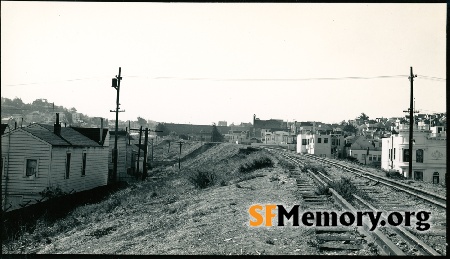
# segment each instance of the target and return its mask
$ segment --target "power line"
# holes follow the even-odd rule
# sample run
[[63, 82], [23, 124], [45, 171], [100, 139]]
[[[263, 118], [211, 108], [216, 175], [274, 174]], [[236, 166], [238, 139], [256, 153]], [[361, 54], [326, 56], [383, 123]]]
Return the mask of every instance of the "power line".
[[418, 75], [418, 78], [427, 79], [427, 80], [440, 81], [446, 81], [446, 79], [437, 77], [425, 76]]
[[45, 82], [37, 82], [27, 83], [11, 84], [1, 85], [4, 86], [22, 86], [31, 85], [48, 84], [52, 83], [65, 82], [78, 81], [87, 80], [103, 78], [103, 76], [101, 77], [97, 77], [85, 78], [81, 78], [71, 79], [61, 80]]
[[157, 77], [153, 79], [155, 79], [162, 80], [160, 79], [167, 80], [173, 79], [178, 80], [201, 80], [224, 81], [301, 81], [324, 80], [338, 80], [361, 79], [366, 79], [364, 80], [370, 79], [391, 78], [395, 78], [406, 77], [409, 75], [391, 75], [389, 76], [384, 76], [362, 77], [358, 77], [354, 76], [350, 77], [332, 77], [326, 78], [328, 77], [314, 78], [191, 78], [169, 77]]
[[[374, 79], [391, 78], [395, 78], [408, 77], [408, 75], [386, 75], [382, 76], [362, 77], [358, 76], [340, 77], [331, 77], [291, 78], [206, 78], [184, 77], [173, 77], [169, 76], [161, 77], [152, 77], [140, 75], [133, 75], [131, 76], [125, 76], [122, 78], [144, 78], [158, 80], [176, 80], [199, 81], [304, 81], [327, 80], [367, 80]], [[88, 80], [103, 78], [103, 76], [99, 77], [83, 78], [60, 80], [57, 81], [43, 82], [21, 83], [17, 84], [7, 84], [2, 86], [21, 86], [34, 85], [55, 83], [62, 82], [68, 82]], [[446, 81], [446, 78], [434, 77], [430, 76], [418, 75], [418, 78], [435, 81]]]

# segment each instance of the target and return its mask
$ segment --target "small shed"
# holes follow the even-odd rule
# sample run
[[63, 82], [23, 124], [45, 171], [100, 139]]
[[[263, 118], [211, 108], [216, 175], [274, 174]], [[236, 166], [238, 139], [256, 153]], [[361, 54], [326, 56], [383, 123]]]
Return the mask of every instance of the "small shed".
[[43, 197], [39, 194], [48, 187], [57, 188], [66, 193], [83, 191], [107, 184], [108, 170], [108, 158], [109, 130], [101, 128], [86, 130], [93, 134], [83, 134], [84, 130], [67, 127], [62, 128], [57, 117], [57, 122], [54, 126], [42, 124], [32, 124], [26, 127], [16, 129], [2, 135], [2, 154], [2, 193], [3, 209], [13, 210], [34, 203]]

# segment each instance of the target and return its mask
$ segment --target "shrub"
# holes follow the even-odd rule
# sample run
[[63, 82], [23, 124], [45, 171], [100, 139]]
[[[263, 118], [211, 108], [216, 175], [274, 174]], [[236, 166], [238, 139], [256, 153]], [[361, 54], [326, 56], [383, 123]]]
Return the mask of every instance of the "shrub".
[[316, 194], [319, 195], [330, 195], [329, 188], [330, 187], [325, 187], [320, 185], [320, 187], [319, 185], [315, 191]]
[[364, 199], [368, 201], [372, 201], [372, 200], [366, 193], [361, 191], [357, 189], [356, 185], [352, 183], [350, 178], [343, 177], [340, 181], [333, 182], [330, 187], [334, 189], [337, 192], [345, 199], [351, 203], [354, 199], [353, 194], [355, 194]]
[[404, 176], [397, 171], [385, 171], [386, 178], [387, 177], [395, 179], [407, 179]]
[[196, 171], [191, 172], [189, 176], [188, 175], [188, 180], [197, 188], [203, 189], [213, 185], [215, 184], [216, 178], [215, 174], [209, 171], [200, 170], [196, 170]]
[[350, 156], [347, 156], [345, 159], [351, 162], [356, 162], [354, 163], [358, 162], [358, 159], [354, 157]]
[[240, 165], [239, 170], [239, 171], [243, 173], [247, 173], [255, 170], [267, 167], [272, 167], [273, 165], [273, 161], [268, 157], [263, 156], [255, 159], [251, 161], [245, 162], [245, 163]]
[[292, 162], [284, 160], [280, 160], [278, 163], [280, 166], [288, 170], [294, 170], [296, 167]]
[[45, 198], [49, 199], [58, 197], [66, 195], [67, 193], [63, 191], [58, 187], [54, 187], [53, 186], [49, 187], [46, 187], [43, 191], [39, 192], [40, 195], [44, 198]]
[[322, 173], [326, 175], [328, 175], [328, 173], [324, 168], [323, 166], [319, 165], [309, 164], [307, 164], [303, 166], [302, 171], [305, 172], [308, 170], [309, 170], [315, 173], [318, 172]]

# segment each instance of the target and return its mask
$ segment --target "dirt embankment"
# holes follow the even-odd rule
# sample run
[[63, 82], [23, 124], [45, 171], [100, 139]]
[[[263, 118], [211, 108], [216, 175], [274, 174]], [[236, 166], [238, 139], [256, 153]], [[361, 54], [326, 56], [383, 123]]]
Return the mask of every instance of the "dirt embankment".
[[[277, 158], [271, 157], [274, 166], [243, 173], [238, 170], [244, 164], [248, 165], [257, 158], [268, 155], [264, 150], [241, 151], [245, 146], [230, 144], [222, 144], [210, 148], [184, 162], [180, 171], [177, 167], [167, 167], [152, 173], [146, 181], [134, 183], [129, 187], [114, 194], [100, 203], [82, 206], [76, 209], [66, 217], [55, 222], [49, 222], [43, 219], [39, 221], [34, 231], [26, 232], [3, 245], [3, 253], [36, 253], [53, 254], [57, 253], [86, 254], [252, 254], [317, 254], [316, 248], [309, 245], [309, 241], [315, 237], [311, 229], [299, 227], [249, 227], [250, 218], [248, 213], [249, 205], [271, 203], [289, 206], [300, 204], [294, 179], [288, 177], [287, 172], [277, 164]], [[212, 185], [203, 189], [195, 188], [191, 176], [199, 171], [205, 171], [214, 175]]]

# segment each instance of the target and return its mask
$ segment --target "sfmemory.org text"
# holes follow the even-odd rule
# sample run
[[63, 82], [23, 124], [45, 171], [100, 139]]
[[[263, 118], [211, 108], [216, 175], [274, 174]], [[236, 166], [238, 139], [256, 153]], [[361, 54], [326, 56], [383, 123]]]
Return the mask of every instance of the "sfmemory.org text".
[[286, 210], [283, 205], [268, 204], [264, 205], [257, 204], [250, 206], [249, 211], [250, 220], [249, 223], [251, 227], [266, 226], [273, 226], [273, 220], [277, 221], [277, 226], [285, 226], [285, 221], [293, 220], [291, 226], [298, 226], [302, 225], [307, 227], [314, 226], [362, 226], [364, 221], [370, 223], [370, 232], [380, 226], [411, 226], [413, 220], [418, 231], [425, 231], [430, 229], [430, 224], [426, 222], [430, 219], [431, 212], [421, 211], [414, 212], [408, 211], [398, 211], [388, 212], [385, 216], [386, 220], [382, 219], [382, 211], [359, 211], [355, 212], [347, 211], [318, 211], [314, 212], [310, 211], [306, 211], [300, 214], [299, 205], [294, 205], [290, 210]]

